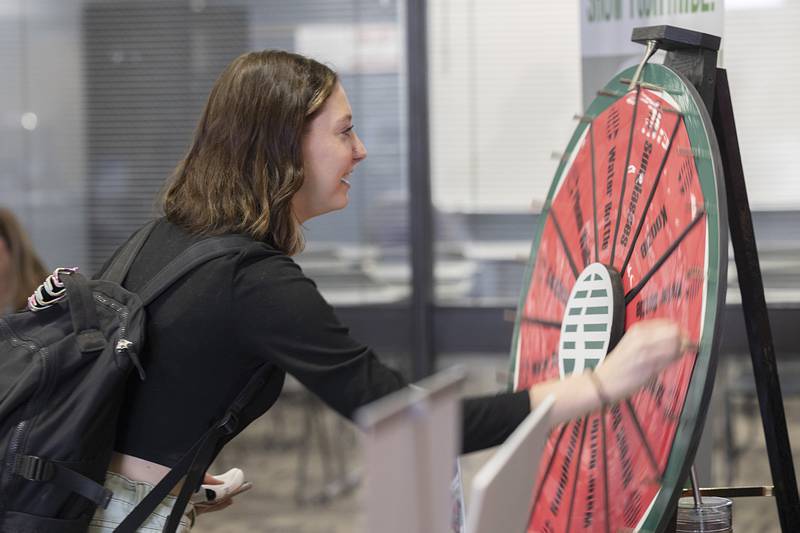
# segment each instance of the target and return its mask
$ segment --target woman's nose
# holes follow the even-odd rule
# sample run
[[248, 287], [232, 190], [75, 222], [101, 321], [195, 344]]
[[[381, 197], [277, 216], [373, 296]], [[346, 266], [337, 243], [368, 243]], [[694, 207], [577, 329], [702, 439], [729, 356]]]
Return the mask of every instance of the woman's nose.
[[367, 151], [365, 146], [356, 133], [355, 138], [355, 143], [353, 151], [353, 156], [356, 161], [361, 161], [367, 157]]

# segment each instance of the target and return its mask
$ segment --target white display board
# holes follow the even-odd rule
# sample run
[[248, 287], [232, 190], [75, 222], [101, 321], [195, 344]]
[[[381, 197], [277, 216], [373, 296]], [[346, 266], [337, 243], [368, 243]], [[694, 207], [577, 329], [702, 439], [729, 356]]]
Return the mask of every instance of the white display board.
[[364, 477], [365, 531], [386, 533], [429, 532], [445, 532], [450, 530], [452, 507], [450, 487], [460, 440], [460, 390], [465, 378], [464, 372], [455, 367], [429, 377], [414, 386], [395, 392], [358, 410], [355, 419], [363, 431], [363, 441], [365, 472]]

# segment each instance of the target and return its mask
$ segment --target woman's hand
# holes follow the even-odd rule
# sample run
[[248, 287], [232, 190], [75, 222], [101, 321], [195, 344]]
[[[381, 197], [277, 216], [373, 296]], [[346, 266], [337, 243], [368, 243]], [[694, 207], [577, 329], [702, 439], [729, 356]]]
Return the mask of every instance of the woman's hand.
[[[233, 497], [252, 488], [252, 483], [245, 482], [224, 496], [216, 499], [205, 502], [195, 502], [194, 505], [195, 510], [198, 515], [206, 513], [219, 511], [224, 509], [233, 504]], [[220, 485], [226, 482], [207, 473], [206, 472], [203, 482], [204, 485]]]
[[633, 394], [677, 358], [689, 347], [689, 343], [682, 335], [679, 326], [674, 322], [663, 319], [655, 319], [634, 324], [624, 335], [615, 348], [607, 355], [602, 364], [596, 368], [595, 373], [608, 400], [614, 403]]
[[233, 504], [233, 496], [232, 495], [206, 503], [195, 503], [194, 508], [197, 515], [223, 510]]
[[679, 326], [672, 321], [661, 319], [654, 319], [634, 324], [595, 370], [594, 377], [587, 372], [571, 375], [562, 380], [556, 379], [534, 385], [529, 391], [532, 409], [544, 398], [549, 395], [555, 396], [555, 402], [550, 414], [550, 423], [556, 425], [600, 408], [604, 401], [615, 403], [633, 394], [689, 348], [696, 350], [682, 335]]
[[[198, 515], [206, 513], [218, 511], [229, 507], [233, 502], [231, 497], [227, 497], [212, 501], [195, 503], [195, 510]], [[219, 485], [224, 483], [224, 481], [218, 479], [206, 472], [202, 484], [205, 485]]]

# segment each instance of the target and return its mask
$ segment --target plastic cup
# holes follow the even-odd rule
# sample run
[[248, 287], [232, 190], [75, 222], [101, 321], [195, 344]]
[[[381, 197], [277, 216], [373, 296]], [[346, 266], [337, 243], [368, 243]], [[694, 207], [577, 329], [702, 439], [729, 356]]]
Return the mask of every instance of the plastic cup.
[[732, 501], [726, 498], [716, 497], [703, 497], [701, 507], [695, 507], [695, 500], [691, 497], [684, 497], [679, 500], [676, 527], [676, 533], [732, 533]]

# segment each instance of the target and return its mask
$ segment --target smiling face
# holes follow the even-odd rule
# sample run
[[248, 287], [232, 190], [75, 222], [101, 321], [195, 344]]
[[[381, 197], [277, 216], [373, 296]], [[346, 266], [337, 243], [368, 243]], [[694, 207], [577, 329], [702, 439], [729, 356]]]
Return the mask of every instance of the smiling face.
[[302, 223], [316, 216], [343, 208], [347, 205], [351, 174], [356, 165], [367, 156], [366, 149], [353, 128], [351, 108], [345, 92], [338, 82], [335, 88], [318, 113], [309, 123], [303, 137], [302, 148], [304, 179], [302, 186], [292, 198], [292, 210], [296, 218]]

